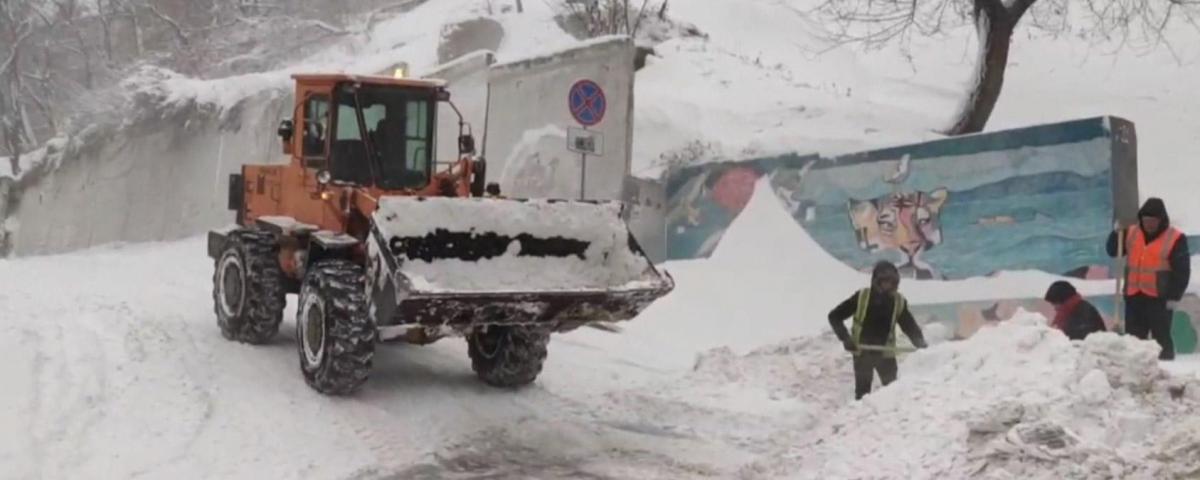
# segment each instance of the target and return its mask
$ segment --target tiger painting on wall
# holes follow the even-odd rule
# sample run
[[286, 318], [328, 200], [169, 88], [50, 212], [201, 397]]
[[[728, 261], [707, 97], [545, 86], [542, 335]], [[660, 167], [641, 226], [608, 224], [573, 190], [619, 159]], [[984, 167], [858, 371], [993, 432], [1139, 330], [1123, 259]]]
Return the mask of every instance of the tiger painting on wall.
[[922, 191], [893, 193], [866, 200], [849, 199], [848, 212], [859, 248], [869, 253], [893, 250], [904, 254], [904, 260], [898, 266], [902, 275], [911, 278], [925, 279], [940, 278], [934, 267], [920, 258], [924, 252], [942, 243], [942, 233], [940, 221], [940, 213], [949, 195], [947, 188], [939, 188], [929, 192]]

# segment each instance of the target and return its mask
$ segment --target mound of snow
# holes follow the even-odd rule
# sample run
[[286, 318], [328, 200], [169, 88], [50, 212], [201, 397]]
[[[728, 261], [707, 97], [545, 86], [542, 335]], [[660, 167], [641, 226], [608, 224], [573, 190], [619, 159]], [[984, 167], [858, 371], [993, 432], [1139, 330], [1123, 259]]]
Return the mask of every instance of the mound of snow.
[[[797, 392], [807, 388], [812, 394], [795, 397], [826, 411], [821, 424], [776, 441], [779, 449], [770, 459], [745, 467], [753, 475], [830, 479], [837, 478], [1167, 478], [1194, 467], [1167, 460], [1167, 450], [1188, 453], [1200, 443], [1200, 430], [1186, 431], [1173, 426], [1200, 408], [1200, 399], [1186, 391], [1200, 388], [1200, 381], [1172, 378], [1157, 365], [1157, 344], [1110, 333], [1095, 334], [1078, 343], [1047, 327], [1042, 316], [1021, 311], [1012, 319], [984, 329], [965, 341], [941, 344], [902, 358], [899, 380], [886, 388], [879, 388], [862, 400], [837, 409], [849, 396], [851, 378], [848, 359], [831, 356], [832, 344], [780, 349], [792, 353], [791, 363], [825, 372], [815, 377], [798, 368], [791, 372], [776, 372], [775, 388], [795, 382]], [[755, 377], [743, 369], [760, 362], [752, 355], [716, 368], [740, 381]], [[839, 382], [842, 398], [830, 397]]]

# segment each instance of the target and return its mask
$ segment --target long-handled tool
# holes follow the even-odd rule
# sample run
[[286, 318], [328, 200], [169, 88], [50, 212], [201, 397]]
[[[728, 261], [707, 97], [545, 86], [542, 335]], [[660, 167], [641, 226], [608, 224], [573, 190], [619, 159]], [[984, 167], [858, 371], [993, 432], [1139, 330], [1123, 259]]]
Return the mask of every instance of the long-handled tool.
[[1125, 278], [1126, 258], [1124, 250], [1125, 233], [1118, 222], [1116, 226], [1117, 242], [1116, 269], [1114, 273], [1115, 282], [1114, 303], [1115, 329], [1117, 333], [1124, 334], [1123, 309], [1123, 294]]
[[914, 352], [918, 349], [911, 347], [890, 347], [874, 345], [858, 345], [858, 351], [876, 351], [895, 354], [898, 353], [909, 353]]

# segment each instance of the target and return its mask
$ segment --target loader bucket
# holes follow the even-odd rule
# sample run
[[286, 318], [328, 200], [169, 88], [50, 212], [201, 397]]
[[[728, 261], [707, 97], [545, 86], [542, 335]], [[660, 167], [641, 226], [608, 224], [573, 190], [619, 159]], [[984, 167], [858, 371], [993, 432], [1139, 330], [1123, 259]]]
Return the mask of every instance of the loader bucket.
[[633, 238], [621, 216], [622, 205], [617, 202], [431, 197], [384, 197], [372, 219], [372, 231], [368, 246], [373, 313], [378, 326], [417, 325], [462, 330], [481, 325], [542, 325], [557, 331], [567, 331], [592, 321], [628, 321], [675, 287], [669, 275], [658, 271]]

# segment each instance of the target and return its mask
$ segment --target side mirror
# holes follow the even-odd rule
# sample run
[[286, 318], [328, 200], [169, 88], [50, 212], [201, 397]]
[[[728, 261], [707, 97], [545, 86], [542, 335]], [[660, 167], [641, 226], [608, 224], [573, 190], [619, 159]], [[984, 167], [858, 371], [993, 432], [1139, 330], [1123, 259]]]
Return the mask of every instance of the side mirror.
[[458, 141], [459, 155], [470, 154], [475, 153], [475, 141], [472, 135], [468, 134], [459, 135]]
[[487, 162], [484, 158], [479, 158], [472, 163], [472, 177], [470, 187], [470, 192], [472, 196], [481, 197], [485, 195]]
[[293, 146], [292, 139], [294, 132], [294, 126], [292, 120], [282, 120], [276, 133], [281, 137], [282, 154], [291, 155], [293, 152]]
[[278, 128], [277, 133], [283, 141], [290, 141], [294, 133], [294, 125], [292, 120], [282, 120]]

